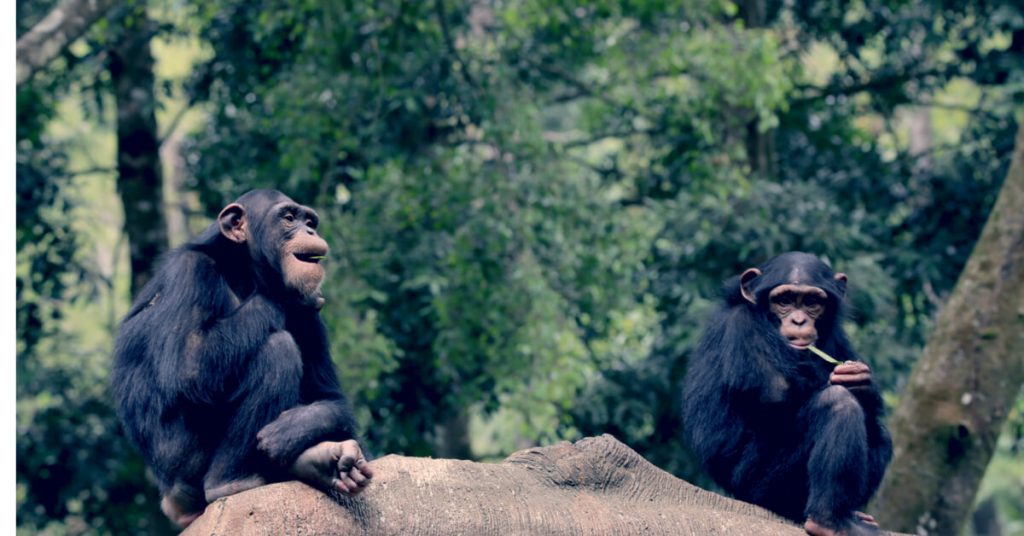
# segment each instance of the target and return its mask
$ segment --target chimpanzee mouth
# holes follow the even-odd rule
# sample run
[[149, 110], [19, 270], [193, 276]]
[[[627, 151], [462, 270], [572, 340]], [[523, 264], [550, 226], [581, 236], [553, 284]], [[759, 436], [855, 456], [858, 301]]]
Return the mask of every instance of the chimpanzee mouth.
[[318, 264], [318, 263], [326, 258], [326, 256], [322, 254], [314, 253], [293, 253], [293, 256], [297, 259], [302, 262]]
[[789, 345], [793, 348], [799, 350], [807, 350], [815, 341], [812, 339], [805, 339], [793, 338], [788, 340]]

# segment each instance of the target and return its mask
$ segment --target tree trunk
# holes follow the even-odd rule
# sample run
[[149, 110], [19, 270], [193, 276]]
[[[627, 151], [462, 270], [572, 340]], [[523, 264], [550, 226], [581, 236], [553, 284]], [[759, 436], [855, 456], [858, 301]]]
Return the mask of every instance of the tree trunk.
[[[762, 132], [759, 127], [759, 120], [755, 118], [746, 123], [745, 142], [748, 162], [752, 173], [767, 178], [775, 178], [778, 174], [775, 158], [776, 149], [775, 136], [775, 129], [770, 129]], [[768, 8], [765, 0], [742, 0], [736, 5], [739, 9], [738, 15], [744, 22], [745, 27], [749, 29], [762, 28], [767, 25]]]
[[145, 2], [135, 2], [125, 28], [119, 29], [120, 35], [110, 50], [109, 70], [114, 84], [117, 109], [117, 148], [118, 188], [124, 207], [124, 226], [130, 246], [131, 292], [134, 297], [151, 276], [158, 256], [169, 248], [164, 211], [162, 176], [155, 109], [157, 104], [154, 89], [153, 57], [150, 50], [151, 24], [146, 14]]
[[178, 246], [193, 238], [189, 225], [190, 201], [186, 186], [186, 182], [188, 174], [186, 163], [181, 153], [182, 145], [186, 137], [181, 129], [176, 129], [166, 134], [160, 147], [159, 155], [163, 164], [164, 178], [164, 187], [163, 191], [165, 208], [164, 215], [167, 222], [168, 242], [170, 247]]
[[263, 534], [404, 535], [415, 536], [460, 534], [467, 535], [677, 535], [714, 534], [770, 536], [777, 535], [804, 536], [803, 529], [761, 508], [704, 491], [656, 468], [622, 443], [608, 435], [517, 452], [499, 464], [388, 455], [373, 462], [374, 482], [360, 496], [335, 500], [298, 482], [270, 485], [215, 501], [185, 532], [185, 536], [213, 534]]
[[66, 0], [56, 7], [27, 33], [17, 40], [16, 50], [17, 56], [17, 66], [16, 77], [18, 86], [31, 78], [36, 71], [49, 63], [111, 8], [119, 2], [115, 0]]
[[929, 155], [933, 145], [932, 126], [930, 109], [923, 107], [914, 107], [908, 112], [907, 117], [909, 125], [909, 136], [908, 149], [911, 156], [916, 157], [915, 171], [926, 172], [931, 168], [931, 159]]
[[439, 458], [468, 459], [472, 458], [472, 450], [469, 439], [469, 412], [464, 408], [459, 410], [439, 424], [436, 429], [438, 438], [435, 453]]
[[891, 424], [895, 452], [893, 462], [878, 494], [873, 514], [887, 527], [924, 534], [957, 534], [969, 514], [977, 488], [991, 457], [1002, 426], [1024, 380], [1024, 209], [1024, 129], [1019, 129], [1011, 168], [984, 230], [914, 370]]

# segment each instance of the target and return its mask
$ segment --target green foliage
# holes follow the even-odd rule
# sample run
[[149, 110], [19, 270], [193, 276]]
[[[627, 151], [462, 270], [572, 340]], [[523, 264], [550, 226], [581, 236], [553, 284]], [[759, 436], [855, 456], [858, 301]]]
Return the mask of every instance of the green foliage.
[[[68, 54], [49, 71], [38, 74], [17, 91], [17, 264], [16, 268], [17, 362], [17, 518], [19, 534], [170, 534], [170, 527], [154, 502], [147, 502], [147, 494], [153, 493], [140, 458], [120, 432], [107, 389], [111, 335], [109, 325], [92, 325], [90, 331], [103, 343], [97, 347], [68, 331], [70, 315], [110, 292], [109, 283], [99, 276], [90, 255], [91, 237], [84, 237], [73, 216], [80, 211], [81, 193], [68, 169], [73, 140], [57, 138], [47, 127], [55, 119], [60, 101], [66, 98], [72, 80], [93, 79], [92, 66]], [[52, 2], [23, 5], [19, 1], [19, 33], [42, 18]]]
[[123, 440], [110, 404], [107, 383], [109, 357], [97, 351], [67, 351], [76, 345], [67, 337], [53, 336], [40, 345], [30, 363], [24, 354], [20, 356], [17, 424], [18, 518], [20, 527], [50, 534], [74, 534], [91, 533], [114, 534], [143, 533], [156, 534], [168, 532], [168, 524], [154, 507], [146, 508], [147, 494], [146, 470], [133, 448]]
[[[975, 499], [975, 505], [993, 504], [997, 513], [995, 521], [1002, 526], [1003, 533], [1009, 536], [1018, 536], [1024, 533], [1024, 475], [1024, 465], [1020, 461], [1024, 448], [1024, 390], [1014, 406], [1010, 411], [1005, 428], [998, 441], [993, 459], [986, 471], [985, 477]], [[967, 525], [964, 532], [978, 534], [983, 533], [979, 528], [979, 512], [985, 512], [984, 507], [980, 507], [973, 515], [973, 526]]]
[[[210, 49], [183, 89], [208, 117], [184, 144], [189, 183], [207, 215], [250, 188], [274, 187], [318, 208], [331, 251], [325, 317], [342, 379], [374, 453], [437, 454], [453, 424], [470, 416], [474, 455], [495, 458], [527, 445], [611, 432], [660, 466], [694, 482], [707, 483], [678, 437], [679, 381], [723, 279], [784, 250], [801, 249], [821, 255], [851, 276], [850, 325], [856, 347], [872, 362], [889, 401], [894, 401], [942, 303], [970, 253], [1006, 171], [1024, 87], [1024, 14], [1012, 1], [965, 5], [947, 2], [763, 2], [764, 20], [747, 11], [757, 2], [647, 0], [469, 2], [220, 0], [182, 3], [166, 32], [198, 36]], [[78, 341], [62, 317], [75, 297], [124, 301], [90, 271], [86, 245], [73, 236], [69, 211], [78, 199], [67, 175], [66, 141], [44, 132], [72, 80], [82, 81], [90, 122], [103, 119], [104, 77], [96, 70], [104, 32], [92, 32], [84, 55], [68, 54], [51, 74], [18, 91], [19, 525], [73, 533], [164, 531], [142, 469], [115, 426], [105, 388], [107, 325], [97, 350], [74, 352]], [[935, 139], [922, 154], [907, 141], [908, 124], [927, 108]], [[19, 33], [40, 15], [19, 8]]]

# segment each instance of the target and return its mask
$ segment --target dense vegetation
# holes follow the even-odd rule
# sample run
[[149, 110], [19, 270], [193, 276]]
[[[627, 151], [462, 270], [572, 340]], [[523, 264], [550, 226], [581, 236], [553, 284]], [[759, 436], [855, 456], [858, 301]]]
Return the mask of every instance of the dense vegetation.
[[[169, 530], [157, 510], [155, 492], [113, 418], [106, 382], [112, 334], [131, 297], [126, 249], [119, 220], [107, 221], [114, 195], [115, 80], [108, 51], [129, 32], [152, 32], [158, 62], [155, 99], [163, 144], [181, 156], [165, 162], [168, 221], [184, 220], [175, 241], [201, 229], [224, 204], [251, 187], [275, 187], [319, 209], [332, 250], [325, 311], [336, 359], [373, 452], [494, 459], [523, 446], [610, 432], [659, 466], [693, 482], [708, 485], [678, 437], [679, 379], [722, 279], [779, 252], [798, 248], [821, 255], [851, 276], [851, 330], [856, 348], [873, 364], [891, 406], [975, 243], [1006, 174], [1024, 98], [1024, 8], [1011, 0], [980, 2], [689, 0], [338, 1], [152, 0], [147, 24], [140, 23], [139, 0], [114, 9], [45, 70], [17, 89], [18, 525], [28, 533], [143, 533]], [[1018, 403], [979, 501], [991, 498], [1008, 530], [1024, 531], [1020, 486], [1024, 401]], [[18, 36], [36, 24], [56, 2], [18, 0]]]

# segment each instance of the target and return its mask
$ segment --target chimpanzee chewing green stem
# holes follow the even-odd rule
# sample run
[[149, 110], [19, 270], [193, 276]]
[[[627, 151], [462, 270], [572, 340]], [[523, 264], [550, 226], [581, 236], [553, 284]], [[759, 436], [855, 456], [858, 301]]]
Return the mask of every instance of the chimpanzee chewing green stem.
[[841, 362], [835, 359], [823, 351], [819, 349], [813, 345], [809, 345], [807, 348], [821, 358], [826, 361], [835, 365], [841, 364]]

